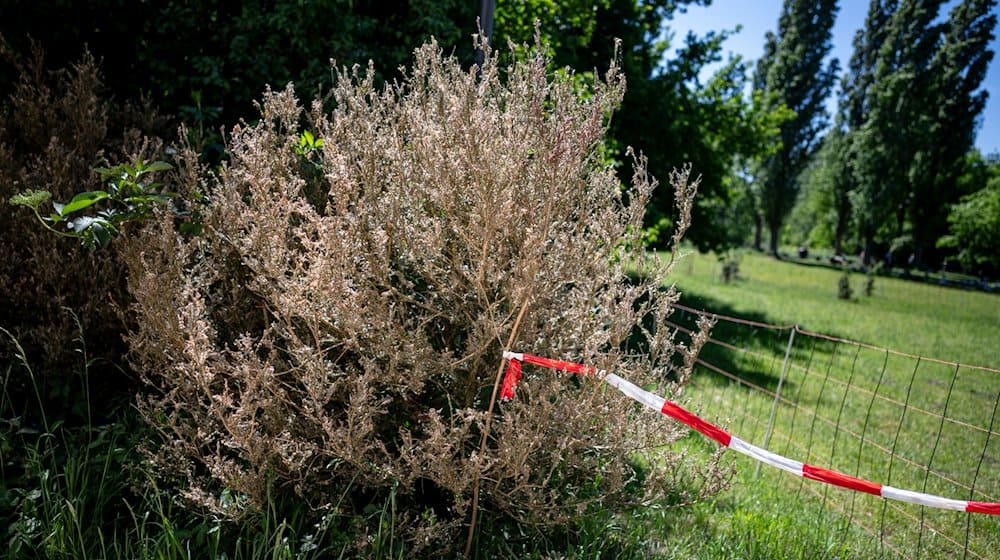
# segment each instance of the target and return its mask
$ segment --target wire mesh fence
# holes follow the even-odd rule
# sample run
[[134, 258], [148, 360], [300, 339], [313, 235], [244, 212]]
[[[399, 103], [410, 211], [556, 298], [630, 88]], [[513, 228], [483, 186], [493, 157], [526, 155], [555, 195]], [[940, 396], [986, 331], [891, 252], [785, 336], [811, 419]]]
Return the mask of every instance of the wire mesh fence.
[[[1000, 502], [1000, 425], [996, 416], [1000, 402], [1000, 370], [925, 357], [809, 331], [793, 325], [777, 325], [718, 315], [678, 305], [669, 325], [688, 334], [698, 316], [706, 315], [717, 320], [711, 338], [701, 353], [688, 395], [704, 418], [718, 422], [740, 438], [785, 456], [898, 488], [965, 500]], [[842, 538], [871, 538], [881, 556], [909, 558], [994, 558], [1000, 547], [1000, 518], [887, 501], [877, 497], [818, 484], [764, 467], [760, 474], [764, 483], [782, 486], [794, 500], [814, 500], [824, 512], [834, 512], [843, 520]]]

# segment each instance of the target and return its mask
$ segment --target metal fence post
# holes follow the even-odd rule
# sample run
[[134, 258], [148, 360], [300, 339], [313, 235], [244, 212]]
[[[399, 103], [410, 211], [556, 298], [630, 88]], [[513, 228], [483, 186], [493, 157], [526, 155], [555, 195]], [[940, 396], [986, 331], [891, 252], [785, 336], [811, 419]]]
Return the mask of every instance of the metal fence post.
[[[762, 447], [767, 451], [773, 428], [773, 424], [781, 394], [782, 386], [789, 367], [790, 357], [790, 353], [793, 345], [795, 334], [797, 329], [797, 325], [793, 325], [791, 329], [782, 367], [765, 433], [764, 441]], [[755, 476], [759, 475], [760, 467], [760, 463], [757, 463], [755, 470]]]

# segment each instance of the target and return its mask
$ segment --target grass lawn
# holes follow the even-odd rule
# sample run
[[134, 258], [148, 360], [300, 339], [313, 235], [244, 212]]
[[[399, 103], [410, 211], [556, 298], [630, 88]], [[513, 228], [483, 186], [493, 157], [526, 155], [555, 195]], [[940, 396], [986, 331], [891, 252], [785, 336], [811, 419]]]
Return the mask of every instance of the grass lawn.
[[[776, 391], [790, 332], [719, 321], [712, 332], [717, 343], [707, 345], [686, 399], [707, 418], [725, 425], [737, 436], [791, 458], [901, 488], [961, 499], [1000, 501], [1000, 439], [993, 415], [1000, 389], [1000, 374], [797, 334], [793, 343], [771, 434], [765, 434], [773, 399], [762, 391]], [[711, 256], [688, 254], [675, 268], [673, 279], [682, 293], [682, 305], [771, 324], [798, 324], [801, 328], [925, 357], [995, 367], [1000, 366], [1000, 296], [880, 277], [871, 296], [863, 295], [864, 275], [852, 274], [853, 300], [837, 299], [837, 286], [842, 272], [822, 267], [791, 264], [753, 253], [743, 257], [737, 282], [722, 283], [719, 263]], [[764, 466], [757, 475], [754, 462], [732, 453], [738, 473], [730, 491], [684, 515], [704, 516], [705, 524], [691, 523], [692, 530], [716, 536], [677, 540], [694, 544], [679, 556], [804, 557], [868, 557], [876, 553], [929, 558], [962, 554], [968, 533], [969, 558], [990, 557], [1000, 544], [1000, 523], [996, 516], [972, 515], [897, 503], [810, 482]], [[693, 324], [693, 315], [677, 311], [672, 320], [682, 327]], [[729, 372], [746, 382], [729, 380], [717, 371]]]
[[722, 282], [719, 263], [714, 256], [690, 253], [679, 260], [672, 276], [683, 295], [682, 302], [694, 307], [708, 308], [715, 312], [755, 318], [764, 322], [784, 324], [794, 323], [805, 329], [835, 335], [905, 352], [947, 360], [1000, 368], [1000, 295], [885, 277], [876, 277], [873, 295], [867, 298], [863, 293], [864, 275], [855, 272], [850, 275], [854, 296], [850, 301], [838, 300], [837, 287], [841, 272], [822, 266], [792, 265], [754, 252], [744, 255], [740, 264], [740, 280], [727, 284]]

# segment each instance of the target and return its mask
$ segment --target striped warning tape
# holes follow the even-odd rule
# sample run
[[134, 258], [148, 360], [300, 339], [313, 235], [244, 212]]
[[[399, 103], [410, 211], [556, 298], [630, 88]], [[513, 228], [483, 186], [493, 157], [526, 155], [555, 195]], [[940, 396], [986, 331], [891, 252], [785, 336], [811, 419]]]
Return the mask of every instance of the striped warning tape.
[[504, 358], [509, 360], [500, 395], [502, 402], [513, 398], [515, 389], [522, 376], [521, 366], [522, 362], [560, 371], [597, 377], [637, 402], [681, 422], [720, 444], [761, 462], [796, 475], [828, 484], [895, 500], [942, 509], [1000, 515], [1000, 503], [985, 502], [951, 499], [924, 493], [901, 489], [868, 481], [835, 471], [809, 465], [771, 452], [742, 440], [664, 398], [644, 390], [617, 375], [585, 365], [520, 353], [504, 352]]

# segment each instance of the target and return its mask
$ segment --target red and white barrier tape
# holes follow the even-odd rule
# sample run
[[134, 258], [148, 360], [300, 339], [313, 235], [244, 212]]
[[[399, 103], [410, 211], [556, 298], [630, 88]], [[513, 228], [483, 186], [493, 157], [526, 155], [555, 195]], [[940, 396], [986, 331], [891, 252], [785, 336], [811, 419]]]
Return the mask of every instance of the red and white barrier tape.
[[504, 358], [509, 360], [500, 395], [502, 402], [513, 398], [515, 389], [522, 376], [521, 369], [522, 362], [556, 370], [597, 377], [639, 403], [681, 422], [722, 445], [764, 463], [796, 475], [828, 484], [895, 500], [942, 509], [1000, 515], [1000, 503], [984, 502], [950, 499], [920, 492], [900, 489], [868, 481], [835, 471], [813, 466], [775, 454], [733, 436], [722, 429], [702, 419], [667, 399], [644, 390], [617, 375], [576, 363], [550, 359], [523, 353], [504, 352]]

